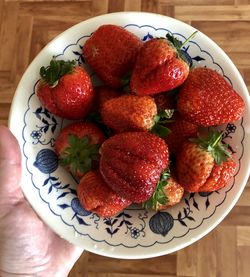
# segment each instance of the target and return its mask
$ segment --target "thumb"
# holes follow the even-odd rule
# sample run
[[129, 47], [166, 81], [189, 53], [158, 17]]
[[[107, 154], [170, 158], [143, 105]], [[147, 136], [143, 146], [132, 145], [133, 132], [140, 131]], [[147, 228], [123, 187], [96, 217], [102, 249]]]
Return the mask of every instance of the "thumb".
[[23, 196], [20, 188], [21, 166], [21, 154], [20, 149], [18, 143], [16, 139], [7, 127], [3, 126], [0, 126], [0, 180], [1, 180], [0, 184], [0, 188], [1, 204], [6, 205], [13, 204], [20, 200]]

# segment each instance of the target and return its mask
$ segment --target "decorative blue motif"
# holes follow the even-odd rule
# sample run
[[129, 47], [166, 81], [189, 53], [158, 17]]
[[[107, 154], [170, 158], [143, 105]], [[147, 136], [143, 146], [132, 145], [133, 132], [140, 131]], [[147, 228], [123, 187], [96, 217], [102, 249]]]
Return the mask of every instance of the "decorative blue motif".
[[[139, 208], [129, 208], [111, 218], [101, 218], [96, 215], [85, 210], [81, 205], [77, 196], [75, 188], [70, 182], [77, 183], [73, 180], [64, 181], [59, 172], [57, 155], [50, 149], [44, 147], [49, 146], [53, 147], [56, 135], [62, 126], [58, 122], [59, 120], [34, 101], [35, 95], [35, 86], [33, 93], [30, 97], [27, 104], [27, 110], [24, 116], [24, 121], [23, 136], [24, 140], [23, 151], [27, 161], [26, 165], [27, 169], [31, 176], [33, 186], [38, 192], [41, 199], [49, 208], [52, 213], [61, 219], [64, 224], [79, 234], [87, 237], [96, 242], [102, 242], [112, 246], [123, 246], [129, 248], [138, 247], [149, 247], [156, 244], [166, 244], [171, 241], [183, 237], [191, 231], [202, 225], [203, 221], [211, 217], [215, 213], [218, 206], [222, 204], [233, 185], [224, 192], [225, 197], [215, 204], [210, 201], [215, 194], [207, 193], [195, 193], [187, 194], [179, 208], [177, 206], [168, 212], [163, 211], [159, 212], [149, 212]], [[191, 65], [208, 61], [232, 84], [230, 80], [224, 73], [223, 69], [213, 58], [210, 53], [204, 50], [194, 41], [191, 41], [182, 49]], [[57, 58], [68, 59], [75, 59], [79, 65], [86, 65], [81, 53], [84, 42], [90, 35], [86, 35], [79, 38], [75, 43], [67, 45], [62, 53], [56, 56]], [[157, 29], [152, 26], [148, 25], [139, 26], [135, 24], [129, 24], [123, 28], [134, 28], [143, 31], [142, 40], [146, 41], [153, 38], [153, 34], [159, 31], [167, 33], [169, 30], [162, 28]], [[32, 162], [33, 166], [41, 172], [39, 179], [33, 180], [37, 173], [33, 174], [33, 169], [28, 162], [32, 159], [27, 152], [26, 147], [29, 143], [37, 152], [35, 162]], [[237, 131], [238, 125], [228, 124], [225, 128], [223, 138], [227, 143], [234, 139], [234, 135]], [[195, 214], [210, 211], [197, 222]], [[186, 39], [182, 34], [176, 33], [172, 33], [180, 39], [184, 41]], [[177, 234], [172, 234], [176, 225], [181, 231]], [[148, 242], [152, 237], [152, 233], [158, 235], [153, 241]], [[244, 129], [242, 121], [239, 126], [244, 136]], [[35, 124], [31, 124], [34, 120], [27, 120], [28, 116], [33, 119], [35, 118]], [[121, 241], [118, 240], [121, 235], [127, 237]], [[105, 238], [99, 237], [100, 232]], [[195, 47], [194, 55], [192, 52]]]
[[31, 132], [30, 136], [34, 139], [33, 144], [39, 144], [46, 145], [51, 144], [49, 145], [54, 146], [54, 141], [55, 141], [53, 137], [47, 141], [45, 137], [47, 132], [50, 131], [53, 135], [58, 125], [56, 118], [46, 109], [42, 107], [38, 107], [35, 111], [34, 113], [37, 119], [39, 119], [40, 123], [39, 125], [36, 125], [36, 129]]
[[43, 149], [39, 151], [36, 157], [36, 159], [34, 163], [34, 166], [38, 168], [42, 173], [48, 174], [53, 172], [57, 169], [58, 165], [58, 158], [54, 151], [50, 149]]
[[235, 124], [231, 123], [228, 123], [226, 127], [226, 130], [224, 131], [222, 139], [224, 140], [224, 139], [228, 138], [232, 139], [232, 133], [233, 135], [236, 131], [237, 127], [236, 128]]
[[130, 214], [125, 210], [116, 216], [112, 218], [104, 218], [103, 221], [107, 227], [105, 228], [106, 232], [112, 236], [117, 233], [122, 228], [125, 234], [130, 234], [131, 238], [136, 239], [141, 235], [141, 236], [145, 236], [145, 234], [144, 230], [146, 226], [145, 218], [146, 220], [149, 214], [145, 211], [144, 215], [140, 213], [138, 216], [139, 221], [139, 225], [135, 226], [134, 225], [134, 220]]
[[142, 41], [145, 41], [143, 42], [153, 39], [153, 35], [149, 34], [151, 33], [146, 33], [148, 34], [146, 35], [142, 38]]
[[72, 209], [75, 213], [75, 215], [86, 216], [90, 215], [92, 213], [88, 211], [83, 208], [78, 198], [73, 198], [71, 202], [71, 207]]
[[198, 193], [201, 197], [205, 197], [206, 199], [206, 201], [205, 204], [207, 210], [210, 205], [210, 200], [209, 199], [210, 195], [211, 195], [215, 192], [200, 192]]
[[172, 229], [174, 225], [174, 221], [173, 217], [170, 213], [166, 212], [158, 212], [151, 217], [149, 221], [149, 226], [152, 232], [158, 234], [163, 235], [161, 236], [166, 236], [171, 229]]
[[64, 210], [68, 208], [73, 208], [71, 209], [75, 212], [74, 213], [71, 219], [72, 221], [75, 218], [80, 225], [89, 226], [91, 225], [87, 223], [86, 222], [82, 217], [85, 217], [91, 215], [92, 213], [84, 209], [81, 205], [79, 199], [75, 197], [76, 198], [73, 198], [70, 205], [63, 203], [65, 204], [58, 204], [59, 207]]
[[78, 65], [84, 65], [86, 63], [84, 58], [82, 54], [82, 50], [83, 46], [81, 45], [79, 45], [79, 50], [73, 51], [72, 52], [73, 54], [77, 56], [77, 58], [75, 60], [77, 61]]

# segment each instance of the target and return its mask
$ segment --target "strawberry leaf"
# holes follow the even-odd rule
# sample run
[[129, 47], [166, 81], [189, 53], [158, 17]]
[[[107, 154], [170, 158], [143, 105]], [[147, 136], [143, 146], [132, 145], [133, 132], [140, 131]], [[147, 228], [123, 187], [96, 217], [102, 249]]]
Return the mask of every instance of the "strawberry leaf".
[[190, 62], [187, 58], [186, 53], [183, 51], [182, 50], [183, 46], [187, 44], [196, 34], [199, 31], [196, 31], [190, 35], [183, 43], [176, 38], [172, 35], [170, 33], [166, 34], [166, 37], [169, 43], [171, 43], [174, 48], [176, 48], [177, 52], [179, 57], [183, 60], [190, 66]]
[[152, 127], [151, 132], [152, 133], [157, 135], [162, 138], [166, 138], [169, 134], [171, 131], [170, 129], [163, 125], [162, 124], [168, 123], [172, 122], [171, 117], [173, 116], [174, 110], [172, 109], [165, 109], [167, 110], [162, 110], [154, 117], [155, 125]]
[[161, 207], [160, 206], [166, 205], [168, 203], [168, 199], [166, 195], [165, 194], [164, 190], [165, 186], [169, 183], [167, 181], [170, 176], [170, 172], [169, 169], [166, 169], [166, 170], [162, 172], [160, 179], [153, 194], [150, 199], [143, 203], [142, 206], [146, 209], [152, 209], [157, 210]]
[[69, 135], [68, 138], [68, 142], [69, 146], [64, 149], [60, 154], [59, 157], [59, 161], [61, 165], [67, 168], [75, 175], [79, 172], [83, 174], [91, 170], [93, 161], [98, 160], [99, 156], [99, 144], [91, 144], [90, 139], [91, 138], [87, 135], [81, 138], [80, 138], [74, 135]]
[[169, 134], [171, 131], [170, 129], [164, 126], [159, 124], [156, 124], [152, 127], [151, 132], [152, 133], [162, 138], [166, 138]]
[[59, 79], [66, 74], [68, 74], [72, 73], [73, 69], [74, 68], [76, 64], [75, 61], [69, 61], [59, 60], [55, 60], [55, 58], [54, 58], [50, 61], [50, 65], [49, 66], [45, 68], [44, 66], [40, 68], [40, 75], [43, 81], [46, 83], [51, 87], [55, 87], [58, 83]]
[[223, 160], [224, 161], [228, 161], [226, 160], [231, 157], [231, 156], [230, 152], [226, 149], [228, 149], [228, 145], [221, 142], [223, 133], [216, 130], [210, 130], [208, 134], [208, 136], [204, 137], [199, 136], [196, 138], [190, 138], [189, 140], [194, 143], [199, 145], [199, 147], [200, 147], [208, 152], [212, 155], [214, 159], [216, 164], [221, 164]]

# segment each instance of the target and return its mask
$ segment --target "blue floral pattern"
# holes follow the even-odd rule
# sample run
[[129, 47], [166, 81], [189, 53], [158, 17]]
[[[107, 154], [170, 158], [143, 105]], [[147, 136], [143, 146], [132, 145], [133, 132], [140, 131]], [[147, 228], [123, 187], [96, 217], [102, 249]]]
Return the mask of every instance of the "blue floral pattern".
[[[214, 193], [208, 193], [186, 194], [180, 204], [166, 211], [156, 212], [144, 210], [137, 206], [132, 206], [112, 218], [101, 218], [97, 215], [87, 211], [81, 206], [76, 194], [77, 181], [58, 165], [58, 161], [53, 149], [55, 139], [61, 128], [68, 123], [53, 115], [41, 106], [35, 94], [37, 86], [37, 82], [27, 104], [27, 110], [24, 116], [23, 139], [24, 139], [23, 152], [26, 158], [27, 170], [30, 174], [33, 185], [37, 190], [41, 198], [50, 208], [51, 212], [60, 217], [63, 223], [70, 227], [78, 234], [87, 236], [95, 242], [102, 242], [112, 246], [121, 245], [128, 248], [139, 247], [149, 247], [155, 244], [165, 244], [183, 237], [191, 230], [195, 229], [202, 225], [204, 221], [212, 216], [223, 202], [235, 183], [233, 179], [226, 188]], [[202, 49], [196, 42], [191, 40], [183, 50], [191, 66], [209, 66], [215, 69], [231, 82], [224, 72], [221, 66], [215, 61], [210, 53]], [[55, 57], [62, 59], [75, 59], [79, 65], [85, 66], [85, 62], [81, 54], [82, 46], [90, 34], [86, 34], [65, 47], [64, 51]], [[162, 28], [157, 29], [149, 25], [141, 26], [130, 24], [124, 27], [139, 34], [142, 40], [146, 41], [156, 37], [163, 36], [172, 31]], [[244, 139], [244, 128], [241, 122], [220, 127], [224, 132], [223, 140], [229, 144], [233, 143], [236, 132]], [[240, 160], [244, 148], [240, 146], [236, 153], [236, 159]], [[173, 33], [179, 40], [183, 41], [187, 38], [183, 34]], [[34, 155], [28, 155], [32, 146], [36, 154], [33, 161]], [[86, 67], [94, 80], [94, 74]]]

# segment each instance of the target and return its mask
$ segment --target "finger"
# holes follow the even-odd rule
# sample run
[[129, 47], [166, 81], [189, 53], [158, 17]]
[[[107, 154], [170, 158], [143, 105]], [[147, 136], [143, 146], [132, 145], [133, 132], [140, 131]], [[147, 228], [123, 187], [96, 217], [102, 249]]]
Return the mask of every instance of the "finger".
[[20, 149], [18, 143], [16, 139], [7, 127], [3, 126], [0, 126], [0, 178], [1, 182], [0, 183], [0, 187], [1, 205], [8, 204], [12, 204], [20, 200], [23, 196], [20, 188], [21, 166], [21, 156]]

